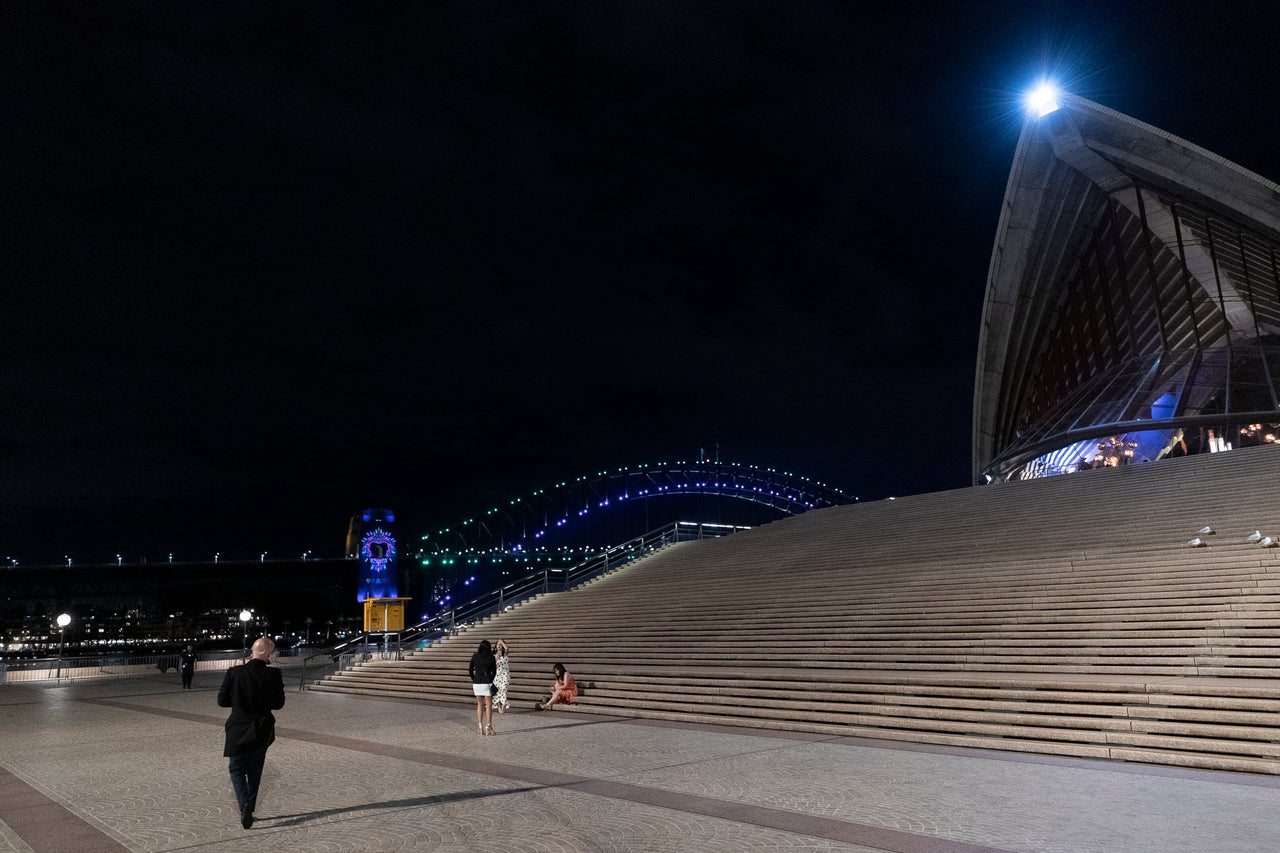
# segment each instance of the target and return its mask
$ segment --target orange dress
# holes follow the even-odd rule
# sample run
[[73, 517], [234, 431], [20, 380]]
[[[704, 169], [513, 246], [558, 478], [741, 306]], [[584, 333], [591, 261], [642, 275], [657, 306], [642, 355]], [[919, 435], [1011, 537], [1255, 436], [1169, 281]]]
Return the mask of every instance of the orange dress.
[[576, 682], [572, 676], [566, 673], [563, 682], [557, 681], [558, 695], [555, 700], [558, 703], [569, 703], [573, 701], [578, 694], [578, 688]]

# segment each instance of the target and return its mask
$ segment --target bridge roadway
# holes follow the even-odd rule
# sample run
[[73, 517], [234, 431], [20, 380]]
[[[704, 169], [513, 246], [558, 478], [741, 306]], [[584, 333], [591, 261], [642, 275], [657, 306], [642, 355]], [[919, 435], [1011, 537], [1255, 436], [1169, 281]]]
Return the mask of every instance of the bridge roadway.
[[221, 673], [199, 673], [193, 690], [183, 691], [173, 673], [102, 682], [0, 687], [0, 852], [105, 853], [109, 851], [479, 851], [869, 851], [1151, 851], [1274, 851], [1280, 849], [1280, 778], [862, 740], [602, 717], [583, 712], [518, 711], [496, 718], [497, 737], [479, 737], [468, 702], [413, 702], [291, 691], [279, 719], [279, 740], [269, 753], [256, 825], [246, 832], [239, 824], [221, 747], [223, 712], [213, 701]]

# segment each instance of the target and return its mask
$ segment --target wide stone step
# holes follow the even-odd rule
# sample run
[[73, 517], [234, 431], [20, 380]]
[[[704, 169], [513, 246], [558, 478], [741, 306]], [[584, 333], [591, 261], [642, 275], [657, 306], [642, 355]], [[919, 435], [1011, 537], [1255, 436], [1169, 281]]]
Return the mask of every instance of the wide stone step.
[[[657, 553], [572, 592], [547, 594], [397, 661], [371, 662], [325, 680], [320, 689], [470, 703], [466, 664], [479, 639], [504, 637], [512, 647], [512, 702], [532, 704], [549, 686], [551, 663], [564, 662], [587, 689], [572, 713], [592, 712], [1151, 762], [1276, 774], [1280, 733], [1280, 549], [1264, 549], [1243, 541], [1255, 529], [1280, 534], [1280, 508], [1239, 496], [1280, 492], [1280, 448], [1268, 447], [1142, 466], [814, 511], [720, 540], [695, 542]], [[1215, 527], [1203, 549], [1186, 546], [1205, 524]]]

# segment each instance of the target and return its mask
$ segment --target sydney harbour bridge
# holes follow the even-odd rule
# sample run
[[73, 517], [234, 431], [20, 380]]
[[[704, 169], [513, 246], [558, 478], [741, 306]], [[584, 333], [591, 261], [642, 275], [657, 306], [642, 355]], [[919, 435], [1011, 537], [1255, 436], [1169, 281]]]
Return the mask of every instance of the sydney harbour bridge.
[[[538, 571], [569, 569], [607, 548], [678, 521], [707, 525], [717, 535], [727, 530], [754, 526], [809, 510], [855, 502], [857, 498], [808, 477], [771, 468], [706, 459], [695, 462], [655, 463], [598, 471], [514, 497], [426, 533], [393, 523], [382, 534], [395, 542], [390, 581], [399, 595], [410, 597], [412, 618], [425, 618], [470, 597]], [[0, 565], [7, 596], [4, 617], [15, 624], [38, 622], [65, 609], [78, 613], [77, 626], [91, 612], [101, 619], [127, 620], [126, 614], [159, 613], [167, 626], [217, 611], [237, 612], [242, 608], [270, 614], [275, 624], [338, 624], [354, 620], [360, 612], [361, 555], [350, 539], [341, 557], [309, 553], [283, 559], [266, 553], [241, 559], [228, 555], [208, 561], [96, 564], [77, 562], [54, 566]]]
[[[718, 516], [694, 520], [712, 521], [735, 503], [762, 508], [764, 518], [776, 518], [818, 508], [854, 502], [856, 498], [810, 478], [752, 465], [706, 461], [648, 464], [602, 471], [518, 497], [422, 537], [422, 553], [503, 553], [513, 555], [544, 552], [573, 543], [586, 547], [611, 544], [609, 534], [616, 526], [619, 531], [643, 517], [642, 524], [651, 525], [676, 511], [694, 507], [687, 497], [711, 498], [695, 505]], [[606, 525], [592, 524], [602, 518]]]
[[406, 556], [401, 581], [416, 601], [414, 611], [424, 614], [471, 589], [492, 588], [515, 576], [547, 566], [569, 567], [598, 551], [667, 524], [682, 521], [737, 527], [756, 525], [810, 510], [855, 502], [858, 498], [808, 477], [767, 467], [705, 459], [694, 462], [657, 463], [603, 470], [508, 500], [425, 535], [417, 543], [406, 537], [401, 546]]

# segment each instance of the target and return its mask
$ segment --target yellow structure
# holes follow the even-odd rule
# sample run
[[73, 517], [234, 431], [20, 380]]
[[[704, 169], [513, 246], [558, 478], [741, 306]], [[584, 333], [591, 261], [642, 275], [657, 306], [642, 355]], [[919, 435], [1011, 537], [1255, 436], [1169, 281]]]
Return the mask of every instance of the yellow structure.
[[403, 630], [406, 604], [411, 598], [370, 598], [364, 600], [364, 631], [370, 633], [383, 633]]

